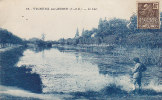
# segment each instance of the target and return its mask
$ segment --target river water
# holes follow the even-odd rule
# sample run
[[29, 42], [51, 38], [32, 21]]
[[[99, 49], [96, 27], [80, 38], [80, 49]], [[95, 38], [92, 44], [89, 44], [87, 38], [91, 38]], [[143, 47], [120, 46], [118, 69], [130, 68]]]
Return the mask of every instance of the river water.
[[[160, 56], [161, 49], [159, 48], [147, 49], [149, 48], [130, 48], [122, 47], [110, 48], [102, 50], [102, 48], [98, 49], [94, 48], [71, 49], [62, 47], [63, 48], [54, 48], [41, 50], [33, 49], [26, 49], [23, 51], [23, 55], [19, 58], [18, 62], [15, 64], [17, 68], [22, 68], [20, 67], [25, 66], [31, 69], [30, 73], [37, 74], [40, 78], [40, 82], [33, 82], [29, 85], [37, 86], [38, 83], [41, 87], [33, 88], [34, 89], [38, 90], [38, 88], [41, 88], [41, 93], [46, 94], [63, 93], [67, 94], [79, 92], [86, 92], [90, 91], [99, 92], [103, 90], [108, 87], [115, 87], [119, 90], [128, 92], [128, 93], [133, 91], [134, 87], [132, 79], [132, 75], [131, 71], [135, 64], [131, 61], [135, 57], [139, 57], [141, 61], [147, 65], [147, 71], [143, 73], [142, 84], [142, 90], [147, 89], [158, 92], [162, 92], [161, 78], [161, 74], [162, 70], [160, 66], [161, 65], [160, 60]], [[32, 79], [39, 80], [29, 76], [28, 78], [32, 80]], [[26, 89], [33, 92], [32, 88]], [[18, 88], [19, 86], [14, 85]], [[116, 92], [115, 90], [111, 92]]]

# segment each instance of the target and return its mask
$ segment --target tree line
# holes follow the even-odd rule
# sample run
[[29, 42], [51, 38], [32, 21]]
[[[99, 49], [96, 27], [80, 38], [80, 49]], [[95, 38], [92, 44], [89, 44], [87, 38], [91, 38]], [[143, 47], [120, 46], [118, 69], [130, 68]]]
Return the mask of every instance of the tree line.
[[7, 30], [5, 29], [0, 28], [0, 43], [1, 47], [3, 47], [8, 46], [14, 44], [23, 44], [23, 40], [19, 37], [13, 34]]
[[[162, 19], [161, 20], [161, 28], [159, 29], [137, 29], [137, 17], [134, 13], [130, 18], [130, 20], [121, 19], [117, 18], [109, 19], [111, 20], [106, 20], [106, 17], [104, 20], [100, 18], [97, 28], [93, 28], [90, 30], [85, 30], [83, 29], [80, 36], [78, 36], [78, 28], [74, 38], [70, 38], [66, 39], [62, 38], [60, 40], [56, 41], [55, 42], [55, 43], [62, 44], [74, 45], [91, 44], [120, 44], [139, 45], [148, 45], [157, 46], [162, 45], [162, 34], [161, 36], [162, 30]], [[162, 18], [162, 12], [161, 14], [160, 12], [160, 17]]]

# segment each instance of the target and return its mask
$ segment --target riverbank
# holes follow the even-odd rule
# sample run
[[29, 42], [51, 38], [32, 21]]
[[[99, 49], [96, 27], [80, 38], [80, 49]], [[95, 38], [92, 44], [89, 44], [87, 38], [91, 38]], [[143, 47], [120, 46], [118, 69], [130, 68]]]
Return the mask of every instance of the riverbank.
[[1, 86], [0, 84], [0, 90], [1, 88], [0, 93], [0, 100], [65, 100], [62, 98], [68, 98], [72, 96], [65, 94], [51, 94], [53, 95], [47, 94], [42, 94], [34, 93], [24, 90], [23, 90], [19, 88], [7, 86]]
[[[31, 93], [26, 91], [20, 90], [10, 90], [8, 91], [0, 92], [0, 100], [161, 100], [162, 96], [160, 95], [146, 95], [132, 94], [128, 94], [123, 96], [117, 95], [108, 95], [110, 94], [99, 95], [95, 93], [93, 95], [93, 93], [91, 94], [90, 92], [90, 94], [86, 92], [80, 95], [70, 94], [59, 93], [53, 94], [41, 94]], [[83, 95], [84, 94], [86, 95]]]
[[3, 48], [0, 48], [0, 53], [2, 53], [6, 51], [8, 51], [12, 49], [17, 48], [23, 45], [14, 45], [12, 46], [7, 47]]
[[[87, 99], [83, 97], [76, 99], [68, 99], [70, 98], [66, 99], [67, 98], [61, 99], [58, 98], [56, 99], [56, 96], [55, 98], [47, 99], [39, 98], [25, 97], [21, 97], [8, 95], [0, 94], [0, 99], [3, 100], [91, 100], [92, 99]], [[106, 99], [102, 98], [98, 98], [94, 100], [161, 100], [162, 96], [128, 96], [126, 97], [118, 97], [104, 98]]]
[[54, 45], [51, 47], [59, 49], [60, 51], [65, 50], [69, 50], [69, 51], [73, 50], [80, 51], [89, 52], [100, 53], [98, 54], [102, 53], [103, 54], [108, 52], [106, 51], [109, 51], [116, 47], [116, 46], [112, 44], [106, 44], [108, 45], [104, 44], [96, 45], [98, 44], [93, 44], [87, 45], [89, 44], [77, 45], [65, 45], [57, 44], [59, 45]]
[[[80, 52], [78, 48], [78, 50], [74, 50], [68, 49], [67, 45], [67, 49], [61, 48], [52, 48], [49, 50], [45, 50], [38, 52], [28, 49], [23, 50], [18, 48], [5, 52], [0, 55], [1, 61], [2, 70], [0, 70], [1, 76], [5, 76], [2, 79], [2, 86], [7, 86], [8, 89], [4, 89], [0, 86], [0, 99], [5, 100], [40, 100], [160, 100], [162, 97], [161, 91], [156, 91], [155, 87], [156, 88], [160, 89], [160, 85], [157, 86], [153, 84], [151, 85], [150, 81], [153, 80], [157, 83], [156, 79], [160, 78], [160, 74], [156, 75], [159, 71], [159, 67], [155, 66], [150, 66], [147, 71], [147, 75], [151, 75], [148, 78], [144, 76], [146, 79], [143, 80], [143, 84], [148, 82], [147, 86], [151, 86], [147, 88], [144, 86], [142, 90], [144, 92], [135, 94], [132, 92], [127, 91], [131, 87], [131, 83], [128, 82], [129, 78], [128, 76], [131, 65], [127, 65], [134, 56], [141, 55], [141, 53], [147, 57], [150, 56], [146, 54], [148, 54], [152, 57], [158, 58], [160, 56], [156, 55], [160, 52], [160, 49], [154, 49], [147, 52], [142, 52], [148, 50], [144, 48], [133, 49], [129, 50], [128, 48], [118, 48], [111, 50], [107, 50], [106, 54], [102, 55], [86, 52]], [[92, 50], [94, 53], [94, 48], [87, 47], [87, 50]], [[100, 50], [96, 52], [102, 53]], [[154, 54], [150, 54], [151, 51]]]

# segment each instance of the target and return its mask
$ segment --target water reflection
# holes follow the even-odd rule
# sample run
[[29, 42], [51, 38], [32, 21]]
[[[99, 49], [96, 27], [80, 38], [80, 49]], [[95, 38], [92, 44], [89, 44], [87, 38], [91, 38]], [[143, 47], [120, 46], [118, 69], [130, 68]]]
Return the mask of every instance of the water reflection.
[[[153, 88], [161, 92], [162, 88], [157, 89], [156, 87], [162, 86], [161, 85], [161, 81], [158, 80], [161, 80], [161, 73], [160, 69], [161, 63], [161, 58], [160, 51], [161, 53], [161, 48], [155, 48], [143, 47], [139, 48], [135, 47], [123, 47], [119, 46], [121, 47], [109, 48], [102, 50], [103, 48], [99, 48], [95, 47], [90, 49], [85, 52], [86, 51], [82, 48], [78, 49], [78, 51], [73, 50], [73, 52], [76, 52], [80, 54], [81, 55], [79, 55], [81, 59], [79, 61], [95, 64], [97, 64], [97, 65], [99, 69], [99, 73], [104, 75], [108, 75], [114, 77], [118, 77], [124, 75], [124, 76], [129, 75], [131, 78], [131, 71], [134, 66], [132, 59], [135, 57], [139, 57], [143, 64], [144, 63], [148, 68], [148, 70], [144, 73], [143, 78], [143, 87], [148, 88]], [[65, 48], [64, 51], [69, 53], [69, 48]], [[96, 53], [96, 51], [101, 51], [100, 53]], [[132, 78], [128, 79], [129, 80]], [[60, 50], [59, 48], [58, 50]], [[78, 60], [78, 57], [77, 58]]]
[[[56, 48], [58, 49], [54, 48], [48, 50], [44, 50], [40, 52], [34, 52], [33, 50], [27, 49], [24, 53], [24, 55], [20, 60], [17, 65], [21, 68], [21, 65], [34, 65], [34, 67], [32, 67], [32, 72], [38, 73], [39, 74], [42, 81], [43, 86], [44, 85], [43, 89], [43, 93], [65, 92], [66, 93], [78, 92], [97, 91], [108, 91], [112, 89], [119, 92], [120, 90], [130, 92], [133, 88], [133, 84], [131, 81], [131, 69], [134, 66], [131, 60], [133, 58], [136, 56], [140, 56], [141, 60], [146, 64], [147, 64], [147, 58], [145, 57], [150, 57], [150, 55], [152, 55], [151, 59], [152, 59], [156, 60], [151, 64], [155, 66], [147, 65], [149, 66], [148, 71], [144, 76], [144, 82], [147, 86], [144, 87], [147, 88], [156, 89], [156, 87], [154, 83], [159, 83], [158, 78], [159, 80], [160, 76], [161, 75], [156, 73], [159, 73], [159, 67], [156, 61], [158, 61], [159, 57], [158, 53], [159, 49], [155, 49], [149, 50], [153, 53], [147, 53], [145, 48], [121, 48], [123, 47], [116, 48], [112, 48], [104, 50], [99, 50], [99, 48], [92, 48], [85, 51], [85, 49], [66, 48], [62, 47], [61, 47]], [[150, 81], [154, 81], [153, 84], [150, 84]], [[101, 53], [96, 53], [97, 49]], [[153, 74], [157, 74], [155, 75], [157, 76], [151, 76]], [[155, 70], [152, 73], [151, 70]], [[158, 89], [161, 91], [162, 89]], [[143, 53], [143, 55], [140, 54]], [[159, 85], [156, 86], [159, 87]]]
[[24, 47], [18, 47], [20, 48], [16, 48], [12, 50], [4, 52], [0, 54], [0, 84], [2, 85], [9, 86], [13, 86], [23, 89], [33, 92], [37, 93], [41, 93], [42, 91], [42, 83], [39, 75], [35, 73], [31, 73], [31, 71], [32, 69], [27, 66], [23, 65], [20, 67], [16, 67], [15, 65], [23, 55], [23, 53], [25, 49]]
[[48, 50], [52, 48], [48, 47], [36, 47], [38, 46], [30, 47], [30, 46], [27, 48], [36, 53], [37, 53], [45, 51], [43, 50]]
[[[81, 56], [79, 52], [72, 51], [68, 50], [63, 53], [55, 49], [52, 49], [48, 50], [44, 50], [44, 52], [46, 59], [43, 59], [41, 55], [43, 54], [41, 52], [37, 53], [33, 52], [30, 50], [26, 50], [24, 53], [24, 57], [22, 57], [18, 64], [18, 66], [24, 65], [28, 64], [35, 65], [32, 69], [33, 72], [39, 73], [42, 80], [42, 82], [44, 86], [43, 91], [44, 93], [59, 92], [78, 92], [76, 91], [84, 92], [92, 90], [93, 91], [98, 91], [102, 89], [110, 84], [114, 84], [117, 79], [115, 79], [109, 75], [103, 75], [99, 73], [99, 68], [97, 64], [91, 63], [86, 61], [82, 61], [82, 59], [87, 58], [82, 56]], [[92, 58], [94, 57], [89, 55], [89, 58], [86, 59], [94, 59]], [[118, 85], [121, 85], [118, 80], [117, 86]], [[126, 80], [127, 83], [129, 83], [129, 77], [127, 82]], [[130, 86], [127, 90], [131, 88], [131, 83]], [[68, 53], [65, 52], [69, 51], [68, 52]], [[31, 58], [33, 59], [28, 59]], [[124, 77], [119, 77], [122, 78]]]

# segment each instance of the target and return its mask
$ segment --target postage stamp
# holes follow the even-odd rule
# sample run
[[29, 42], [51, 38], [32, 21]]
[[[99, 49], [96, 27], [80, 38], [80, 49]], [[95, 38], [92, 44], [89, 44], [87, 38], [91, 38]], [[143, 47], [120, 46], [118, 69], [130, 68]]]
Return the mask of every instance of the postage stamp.
[[137, 23], [138, 24], [137, 27], [139, 29], [159, 29], [160, 27], [160, 17], [159, 13], [160, 15], [159, 10], [159, 2], [155, 1], [157, 2], [137, 2], [137, 16], [138, 14], [137, 20], [138, 18]]

